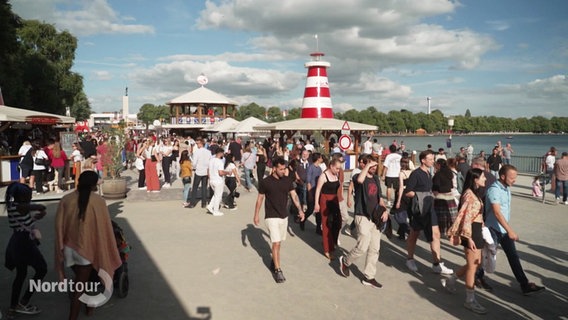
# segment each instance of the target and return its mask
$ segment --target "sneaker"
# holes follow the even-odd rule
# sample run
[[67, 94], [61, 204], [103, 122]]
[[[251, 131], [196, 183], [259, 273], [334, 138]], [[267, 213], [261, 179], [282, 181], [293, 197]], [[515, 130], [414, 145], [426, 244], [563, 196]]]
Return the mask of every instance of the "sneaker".
[[209, 213], [213, 213], [214, 211], [212, 207], [212, 206], [207, 205], [206, 208]]
[[568, 201], [564, 201], [564, 204], [567, 205], [568, 205]]
[[539, 286], [533, 283], [529, 283], [526, 287], [522, 288], [523, 295], [528, 296], [537, 293], [539, 293], [545, 290], [545, 287], [541, 286]]
[[171, 184], [169, 183], [165, 183], [163, 186], [163, 188], [170, 188], [171, 186]]
[[482, 306], [474, 299], [473, 301], [469, 302], [466, 301], [464, 304], [464, 307], [469, 310], [470, 310], [475, 313], [480, 314], [486, 314], [487, 312], [486, 308]]
[[281, 269], [277, 269], [276, 271], [275, 269], [275, 279], [277, 283], [282, 283], [286, 281], [286, 280]]
[[445, 290], [449, 292], [450, 293], [454, 293], [457, 291], [456, 286], [456, 277], [453, 275], [449, 277], [441, 277], [441, 283]]
[[437, 265], [433, 265], [432, 267], [432, 271], [435, 273], [445, 275], [449, 275], [453, 274], [453, 270], [446, 267], [445, 267], [443, 262], [441, 262]]
[[373, 288], [382, 288], [382, 285], [379, 283], [373, 278], [374, 279], [368, 279], [364, 278], [360, 280], [363, 285], [369, 286]]
[[223, 208], [228, 208], [226, 209], [230, 208], [229, 205], [225, 204], [223, 204]]
[[223, 216], [224, 214], [223, 212], [217, 211], [216, 212], [212, 212], [212, 215], [215, 216]]
[[491, 292], [493, 291], [493, 287], [488, 284], [485, 280], [484, 278], [480, 278], [475, 280], [475, 286], [478, 288], [482, 289], [486, 291]]
[[406, 264], [407, 268], [411, 271], [414, 272], [418, 272], [418, 268], [417, 267], [414, 259], [407, 259]]
[[349, 268], [345, 262], [345, 256], [341, 256], [339, 259], [340, 265], [340, 273], [345, 277], [349, 277], [350, 273], [350, 272]]
[[40, 313], [41, 311], [37, 306], [29, 305], [30, 304], [26, 305], [18, 304], [14, 311], [18, 313], [30, 315], [34, 315]]
[[139, 187], [138, 190], [145, 190], [148, 188], [146, 187]]
[[229, 210], [233, 211], [237, 210], [237, 207], [235, 206], [231, 207], [229, 207]]

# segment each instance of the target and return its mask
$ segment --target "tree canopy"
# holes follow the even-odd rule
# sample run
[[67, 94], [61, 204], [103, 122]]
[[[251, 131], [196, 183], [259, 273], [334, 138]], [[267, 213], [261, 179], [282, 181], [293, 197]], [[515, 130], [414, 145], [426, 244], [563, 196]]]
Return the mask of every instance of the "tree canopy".
[[71, 111], [71, 115], [79, 120], [84, 120], [88, 118], [91, 112], [89, 103], [83, 90], [83, 79], [81, 75], [71, 71], [77, 47], [77, 39], [67, 31], [58, 32], [53, 25], [44, 23], [34, 20], [23, 20], [12, 12], [10, 4], [5, 0], [0, 0], [0, 40], [3, 46], [0, 55], [0, 85], [3, 93], [5, 104], [16, 107], [47, 112], [57, 114], [64, 114], [68, 107]]

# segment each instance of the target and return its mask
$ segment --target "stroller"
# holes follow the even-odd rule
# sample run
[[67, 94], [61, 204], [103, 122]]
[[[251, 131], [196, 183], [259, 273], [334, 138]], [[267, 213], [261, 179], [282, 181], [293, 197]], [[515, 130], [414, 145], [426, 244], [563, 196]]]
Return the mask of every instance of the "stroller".
[[115, 271], [113, 279], [113, 285], [116, 290], [118, 297], [123, 298], [127, 296], [129, 288], [128, 267], [127, 258], [128, 260], [128, 254], [131, 248], [128, 244], [124, 235], [122, 228], [114, 221], [112, 221], [112, 225], [115, 237], [117, 243], [117, 247], [122, 263], [122, 265]]

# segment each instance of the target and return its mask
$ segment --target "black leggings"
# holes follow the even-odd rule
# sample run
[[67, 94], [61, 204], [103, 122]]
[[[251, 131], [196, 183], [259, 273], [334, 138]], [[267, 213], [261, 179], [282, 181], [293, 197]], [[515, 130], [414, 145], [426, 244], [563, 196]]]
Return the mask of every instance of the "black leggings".
[[32, 173], [35, 179], [35, 184], [36, 192], [41, 193], [43, 193], [43, 182], [44, 172], [47, 170], [33, 170]]
[[[22, 304], [28, 304], [28, 303], [31, 298], [33, 293], [28, 286], [28, 290], [27, 290], [20, 301], [20, 294], [25, 280], [27, 275], [28, 264], [22, 264], [17, 266], [16, 267], [16, 277], [13, 282], [12, 286], [11, 301], [11, 308], [15, 308], [21, 300]], [[42, 280], [45, 276], [47, 272], [47, 264], [44, 258], [36, 247], [37, 252], [32, 255], [32, 258], [29, 264], [35, 271], [35, 273], [32, 279], [37, 281], [38, 280]]]
[[169, 156], [164, 156], [162, 159], [162, 169], [165, 183], [171, 183], [171, 179], [170, 166], [171, 166], [172, 158]]

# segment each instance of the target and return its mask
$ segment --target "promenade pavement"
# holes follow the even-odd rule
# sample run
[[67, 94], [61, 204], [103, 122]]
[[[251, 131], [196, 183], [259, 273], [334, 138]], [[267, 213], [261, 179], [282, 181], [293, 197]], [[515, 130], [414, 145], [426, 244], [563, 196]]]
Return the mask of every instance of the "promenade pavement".
[[[270, 245], [265, 226], [254, 227], [252, 221], [257, 192], [248, 193], [242, 187], [237, 211], [224, 210], [225, 216], [215, 218], [199, 207], [188, 209], [181, 207], [181, 184], [178, 179], [170, 189], [154, 194], [132, 189], [127, 199], [108, 202], [112, 217], [124, 230], [132, 249], [129, 260], [130, 293], [122, 299], [114, 295], [109, 302], [97, 309], [91, 319], [379, 319], [476, 319], [481, 318], [463, 307], [465, 293], [463, 282], [458, 282], [456, 294], [449, 294], [440, 286], [440, 276], [431, 272], [431, 256], [428, 245], [421, 236], [416, 253], [419, 273], [410, 273], [405, 266], [405, 243], [395, 238], [390, 240], [383, 236], [376, 280], [383, 284], [383, 289], [374, 289], [360, 284], [362, 258], [351, 267], [352, 275], [346, 279], [338, 273], [338, 259], [328, 262], [322, 254], [320, 237], [315, 234], [313, 216], [303, 232], [291, 220], [288, 237], [282, 247], [282, 268], [287, 279], [284, 284], [276, 284], [270, 271]], [[530, 280], [547, 287], [545, 292], [529, 297], [523, 296], [502, 251], [498, 252], [496, 272], [487, 276], [494, 292], [477, 291], [479, 302], [488, 309], [487, 319], [568, 319], [568, 235], [568, 205], [555, 205], [551, 194], [544, 205], [530, 196], [530, 177], [520, 176], [513, 190], [513, 211], [511, 224], [520, 237], [517, 247], [525, 271]], [[18, 319], [65, 319], [68, 311], [68, 299], [66, 293], [36, 293], [31, 301], [44, 311], [36, 316], [18, 316]], [[40, 246], [50, 269], [44, 281], [58, 281], [53, 269], [54, 218], [57, 202], [33, 198], [43, 202], [48, 208], [48, 214], [39, 224], [44, 237]], [[442, 240], [442, 256], [447, 266], [456, 269], [465, 262], [462, 247], [455, 247]], [[15, 274], [0, 267], [0, 306], [4, 312], [9, 304], [10, 287]], [[0, 247], [5, 248], [10, 235], [4, 208], [0, 214]], [[339, 253], [355, 246], [355, 239], [342, 233]], [[129, 177], [132, 188], [136, 179]]]

